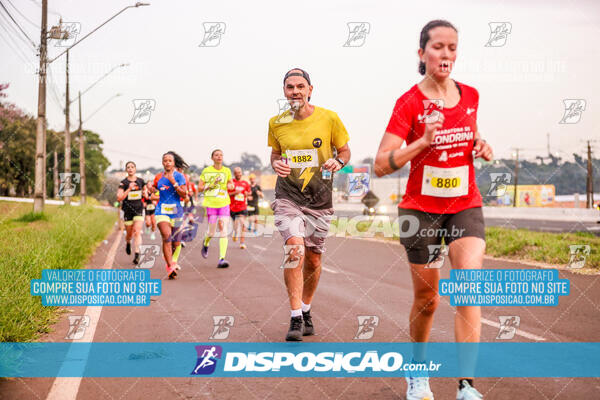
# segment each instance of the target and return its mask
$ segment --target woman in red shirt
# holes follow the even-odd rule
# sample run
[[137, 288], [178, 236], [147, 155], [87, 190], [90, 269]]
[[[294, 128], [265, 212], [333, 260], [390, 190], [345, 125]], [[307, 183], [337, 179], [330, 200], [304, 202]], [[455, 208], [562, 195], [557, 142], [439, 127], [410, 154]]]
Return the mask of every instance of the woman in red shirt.
[[[411, 269], [414, 293], [414, 301], [410, 315], [410, 334], [414, 343], [428, 342], [435, 311], [439, 302], [438, 287], [440, 262], [435, 263], [440, 253], [442, 238], [449, 249], [449, 257], [453, 268], [481, 269], [485, 250], [485, 238], [481, 196], [476, 185], [473, 158], [481, 157], [488, 161], [492, 159], [492, 149], [480, 136], [476, 121], [479, 95], [475, 89], [451, 79], [450, 74], [457, 55], [457, 29], [447, 21], [437, 20], [428, 23], [421, 32], [419, 53], [419, 73], [425, 77], [398, 99], [377, 153], [374, 169], [377, 176], [390, 174], [410, 162], [410, 171], [406, 192], [399, 205], [399, 214], [406, 223], [402, 223], [400, 229], [401, 242], [406, 249]], [[480, 307], [460, 307], [456, 307], [455, 334], [457, 342], [480, 342]], [[433, 399], [427, 377], [407, 377], [407, 399]], [[472, 379], [460, 379], [457, 399], [479, 399], [483, 397], [472, 387]], [[416, 346], [414, 362], [425, 362], [425, 346]], [[401, 148], [405, 141], [407, 147]]]

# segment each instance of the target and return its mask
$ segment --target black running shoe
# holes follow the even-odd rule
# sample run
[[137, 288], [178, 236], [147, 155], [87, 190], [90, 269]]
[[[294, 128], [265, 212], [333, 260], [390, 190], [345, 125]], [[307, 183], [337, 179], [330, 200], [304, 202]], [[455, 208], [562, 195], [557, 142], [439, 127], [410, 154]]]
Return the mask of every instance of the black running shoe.
[[136, 252], [133, 260], [133, 264], [137, 265], [139, 263], [140, 253]]
[[296, 317], [291, 317], [290, 326], [289, 330], [286, 336], [286, 341], [302, 341], [302, 336], [303, 320], [301, 315]]
[[309, 336], [314, 335], [314, 327], [312, 322], [312, 318], [310, 314], [310, 310], [306, 311], [308, 312], [302, 312], [302, 314], [304, 325], [303, 332], [303, 336]]
[[229, 267], [229, 263], [224, 259], [220, 259], [220, 261], [218, 263], [217, 268], [227, 268]]
[[128, 241], [126, 244], [126, 254], [129, 255], [131, 254], [131, 245]]

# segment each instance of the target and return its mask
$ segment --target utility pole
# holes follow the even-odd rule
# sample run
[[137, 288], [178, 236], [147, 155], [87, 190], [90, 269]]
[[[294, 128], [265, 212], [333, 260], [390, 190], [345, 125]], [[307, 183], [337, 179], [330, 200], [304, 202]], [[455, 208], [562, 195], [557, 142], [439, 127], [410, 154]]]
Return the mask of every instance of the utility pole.
[[[46, 169], [46, 126], [45, 122], [46, 118], [46, 72], [47, 64], [51, 63], [64, 54], [71, 48], [77, 45], [96, 31], [129, 8], [137, 8], [143, 6], [150, 6], [148, 3], [137, 2], [133, 5], [125, 7], [58, 55], [50, 60], [47, 59], [47, 24], [48, 0], [42, 0], [42, 17], [40, 39], [40, 61], [38, 95], [38, 113], [36, 131], [35, 181], [34, 186], [34, 212], [43, 212], [44, 206]], [[62, 39], [60, 28], [51, 30], [51, 39]], [[70, 172], [70, 150], [65, 155], [65, 164]], [[70, 135], [65, 131], [65, 141], [70, 140]], [[67, 205], [70, 198], [64, 198]]]
[[81, 98], [81, 91], [79, 91], [78, 99], [79, 107], [79, 139], [80, 177], [80, 204], [82, 205], [86, 203], [86, 185], [85, 162], [85, 157], [84, 146], [85, 142], [82, 130], [82, 121]]
[[58, 198], [58, 193], [60, 182], [59, 183], [58, 164], [58, 157], [56, 149], [55, 149], [53, 153], [54, 158], [53, 171], [53, 183], [54, 181], [53, 188], [54, 188], [53, 192], [53, 196], [54, 198]]
[[586, 208], [593, 208], [593, 174], [592, 159], [591, 142], [589, 139], [587, 142], [587, 169], [586, 192]]
[[[64, 170], [65, 188], [67, 182], [72, 184], [71, 177], [71, 145], [70, 122], [70, 101], [69, 78], [69, 52], [67, 48], [66, 55], [66, 96], [65, 119], [65, 150], [64, 161], [65, 165]], [[63, 199], [65, 205], [70, 205], [71, 197], [66, 195]]]
[[517, 193], [518, 183], [519, 163], [519, 148], [516, 148], [516, 158], [515, 162], [514, 179], [514, 186], [513, 203], [513, 207], [517, 207]]
[[46, 38], [47, 32], [47, 0], [42, 0], [42, 15], [40, 41], [40, 61], [39, 74], [38, 97], [38, 112], [36, 128], [36, 147], [35, 170], [34, 201], [34, 207], [33, 211], [37, 213], [43, 212], [44, 206], [44, 194], [45, 160], [45, 150], [46, 145], [45, 134], [46, 126], [45, 122], [46, 116], [46, 68], [47, 46]]

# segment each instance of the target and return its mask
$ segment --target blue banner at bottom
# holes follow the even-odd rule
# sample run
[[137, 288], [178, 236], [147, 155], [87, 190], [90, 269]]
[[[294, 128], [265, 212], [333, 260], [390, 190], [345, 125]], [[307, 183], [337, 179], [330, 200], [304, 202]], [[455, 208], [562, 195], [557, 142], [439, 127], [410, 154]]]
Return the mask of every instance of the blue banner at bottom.
[[[423, 344], [401, 343], [220, 343], [0, 343], [0, 377], [268, 377], [402, 377], [408, 374], [426, 374], [431, 377], [600, 377], [600, 343], [435, 343]], [[418, 363], [412, 361], [415, 354], [419, 354]]]

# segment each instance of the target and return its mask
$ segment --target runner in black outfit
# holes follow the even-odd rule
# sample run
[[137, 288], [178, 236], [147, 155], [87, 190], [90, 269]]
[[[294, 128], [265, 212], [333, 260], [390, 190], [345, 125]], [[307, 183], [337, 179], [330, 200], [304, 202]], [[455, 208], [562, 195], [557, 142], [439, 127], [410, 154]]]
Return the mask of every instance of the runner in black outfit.
[[121, 202], [124, 215], [124, 222], [126, 230], [126, 254], [131, 255], [131, 239], [134, 238], [134, 250], [135, 254], [133, 263], [138, 265], [140, 254], [141, 236], [141, 232], [144, 219], [143, 215], [144, 207], [142, 200], [142, 191], [145, 184], [142, 178], [136, 177], [136, 166], [133, 161], [129, 161], [126, 165], [127, 177], [120, 182], [117, 194], [117, 200]]

